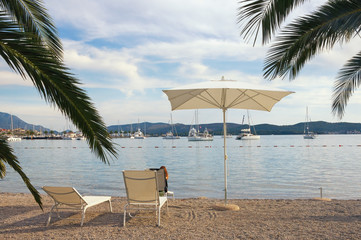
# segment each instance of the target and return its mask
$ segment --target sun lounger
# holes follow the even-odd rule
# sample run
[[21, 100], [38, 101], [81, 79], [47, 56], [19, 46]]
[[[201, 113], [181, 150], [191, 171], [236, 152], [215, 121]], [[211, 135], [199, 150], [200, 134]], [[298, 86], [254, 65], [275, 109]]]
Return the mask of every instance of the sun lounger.
[[111, 200], [111, 196], [81, 196], [75, 188], [71, 187], [56, 187], [44, 186], [43, 189], [54, 201], [54, 204], [51, 209], [49, 215], [46, 226], [48, 226], [50, 222], [52, 213], [54, 209], [56, 209], [58, 217], [60, 217], [58, 211], [60, 209], [71, 209], [80, 210], [82, 214], [81, 221], [81, 226], [83, 226], [85, 215], [87, 208], [100, 204], [100, 203], [109, 202], [110, 213], [112, 211]]
[[[159, 196], [157, 177], [157, 171], [145, 170], [127, 170], [123, 172], [124, 183], [126, 189], [127, 199], [127, 203], [124, 207], [124, 212], [123, 225], [125, 228], [127, 211], [134, 210], [155, 210], [156, 214], [156, 219], [158, 216], [158, 226], [160, 226], [160, 221], [161, 209], [164, 204], [167, 203], [167, 213], [168, 211], [168, 205], [166, 196]], [[129, 214], [130, 218], [133, 216]]]

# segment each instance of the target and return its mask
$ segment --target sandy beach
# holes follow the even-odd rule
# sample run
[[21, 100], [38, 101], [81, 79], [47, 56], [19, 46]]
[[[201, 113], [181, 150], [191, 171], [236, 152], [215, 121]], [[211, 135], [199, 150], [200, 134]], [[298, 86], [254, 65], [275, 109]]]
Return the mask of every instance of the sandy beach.
[[124, 229], [122, 222], [125, 198], [112, 197], [113, 213], [109, 213], [107, 204], [102, 204], [87, 210], [84, 226], [80, 227], [80, 213], [69, 211], [61, 212], [63, 219], [53, 218], [50, 227], [44, 227], [53, 200], [43, 194], [44, 212], [38, 207], [30, 194], [14, 193], [0, 193], [0, 239], [361, 239], [361, 200], [346, 200], [318, 201], [310, 199], [294, 200], [244, 199], [230, 200], [230, 204], [239, 205], [240, 211], [221, 211], [214, 208], [214, 204], [221, 204], [223, 200], [201, 198], [193, 199], [181, 199], [169, 200], [169, 211], [167, 215], [165, 207], [162, 212], [161, 227], [157, 227], [153, 213], [147, 213], [141, 214], [152, 218], [127, 218], [127, 225]]

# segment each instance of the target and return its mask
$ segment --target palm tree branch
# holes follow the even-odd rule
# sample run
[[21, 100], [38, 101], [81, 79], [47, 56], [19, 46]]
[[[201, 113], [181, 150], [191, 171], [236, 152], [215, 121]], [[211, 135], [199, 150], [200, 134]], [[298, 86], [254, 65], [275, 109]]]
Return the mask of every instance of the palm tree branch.
[[0, 43], [0, 52], [7, 63], [10, 63], [12, 68], [23, 76], [24, 80], [28, 76], [44, 99], [51, 104], [57, 105], [60, 111], [71, 119], [76, 126], [82, 131], [88, 142], [92, 150], [103, 162], [109, 164], [108, 155], [116, 157], [116, 153], [105, 125], [97, 111], [84, 91], [78, 87], [79, 81], [71, 75], [66, 67], [46, 48], [38, 44], [34, 44], [26, 37], [14, 40], [14, 38], [19, 37], [19, 33], [13, 34], [13, 40], [9, 40], [5, 43]]
[[282, 23], [292, 10], [298, 6], [302, 4], [308, 0], [270, 0], [266, 1], [262, 0], [241, 0], [239, 9], [238, 18], [238, 23], [240, 24], [245, 23], [241, 30], [241, 34], [245, 39], [249, 39], [254, 35], [254, 45], [256, 41], [261, 28], [262, 31], [262, 43], [265, 44], [269, 42], [272, 37], [279, 28]]
[[[13, 150], [8, 144], [5, 140], [0, 140], [0, 162], [1, 170], [2, 170], [6, 169], [4, 163], [6, 163], [14, 169], [21, 177], [23, 181], [26, 185], [27, 187], [34, 197], [35, 200], [38, 204], [41, 209], [43, 209], [41, 199], [41, 197], [39, 193], [33, 185], [31, 184], [29, 179], [23, 171], [16, 156], [13, 154]], [[2, 179], [5, 177], [6, 171], [1, 171], [0, 174], [0, 178]]]
[[40, 1], [30, 0], [0, 0], [0, 9], [3, 9], [14, 20], [18, 23], [18, 26], [22, 27], [24, 32], [32, 32], [38, 41], [47, 45], [55, 55], [55, 56], [62, 59], [62, 45], [52, 19], [47, 13], [45, 8]]
[[346, 105], [347, 105], [349, 99], [352, 95], [354, 93], [355, 89], [359, 87], [361, 82], [361, 52], [360, 52], [349, 60], [339, 72], [337, 79], [335, 83], [333, 95], [332, 112], [340, 118], [342, 118], [344, 114]]
[[307, 61], [311, 59], [314, 55], [323, 50], [332, 48], [336, 42], [347, 42], [357, 34], [360, 30], [360, 24], [361, 2], [357, 0], [352, 0], [348, 1], [331, 1], [323, 6], [317, 11], [310, 15], [298, 19], [285, 28], [270, 49], [265, 60], [264, 76], [271, 80], [279, 76], [283, 77], [288, 73], [290, 79], [294, 79]]

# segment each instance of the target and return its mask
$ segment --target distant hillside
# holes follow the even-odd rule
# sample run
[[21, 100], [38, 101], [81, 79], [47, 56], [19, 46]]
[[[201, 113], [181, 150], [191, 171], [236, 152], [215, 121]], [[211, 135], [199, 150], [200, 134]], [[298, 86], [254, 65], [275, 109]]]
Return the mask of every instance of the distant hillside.
[[[344, 134], [361, 133], [361, 123], [348, 123], [344, 122], [336, 123], [330, 123], [322, 121], [310, 122], [310, 130], [318, 134]], [[120, 131], [129, 132], [132, 127], [133, 132], [137, 130], [138, 125], [145, 134], [156, 135], [162, 135], [169, 131], [172, 127], [167, 123], [156, 123], [145, 122], [141, 123], [137, 123], [121, 125], [113, 125], [108, 127], [108, 131], [111, 132]], [[260, 124], [255, 126], [257, 134], [264, 135], [272, 135], [303, 134], [304, 128], [304, 123], [303, 122], [292, 125], [282, 125]], [[13, 114], [13, 122], [14, 128], [20, 128], [32, 130], [33, 129], [39, 131], [51, 131], [49, 129], [39, 125], [33, 125], [22, 120]], [[200, 124], [201, 130], [202, 132], [205, 127], [214, 135], [219, 135], [223, 134], [223, 123], [213, 123], [209, 124]], [[0, 112], [0, 128], [7, 129], [11, 129], [11, 114]], [[235, 123], [227, 123], [227, 132], [233, 135], [239, 134], [240, 130], [249, 126]], [[178, 123], [175, 126], [179, 136], [187, 136], [191, 125], [187, 125]]]
[[[318, 134], [342, 134], [361, 133], [361, 123], [347, 123], [343, 122], [337, 123], [330, 123], [322, 121], [316, 122], [310, 122], [310, 130]], [[125, 132], [129, 132], [132, 126], [133, 131], [136, 131], [139, 126], [143, 132], [152, 135], [159, 135], [164, 134], [172, 128], [168, 123], [152, 123], [146, 122], [138, 124], [114, 125], [108, 127], [108, 131], [114, 132], [123, 130]], [[303, 134], [304, 128], [304, 123], [303, 122], [292, 125], [282, 125], [282, 126], [267, 124], [263, 124], [255, 125], [256, 133], [262, 135], [272, 135]], [[219, 135], [223, 134], [223, 123], [214, 123], [210, 124], [200, 124], [201, 130], [207, 128], [212, 134]], [[240, 130], [249, 126], [233, 123], [227, 123], [227, 132], [233, 135], [239, 134]], [[177, 123], [175, 126], [179, 136], [186, 136], [190, 128], [190, 125], [188, 125]]]
[[[33, 129], [38, 131], [42, 130], [43, 131], [50, 131], [50, 129], [44, 127], [39, 125], [35, 125], [28, 123], [27, 123], [19, 118], [17, 116], [13, 115], [13, 128], [20, 128], [24, 129], [33, 130]], [[7, 113], [1, 112], [0, 113], [0, 128], [5, 129], [11, 129], [11, 115]]]

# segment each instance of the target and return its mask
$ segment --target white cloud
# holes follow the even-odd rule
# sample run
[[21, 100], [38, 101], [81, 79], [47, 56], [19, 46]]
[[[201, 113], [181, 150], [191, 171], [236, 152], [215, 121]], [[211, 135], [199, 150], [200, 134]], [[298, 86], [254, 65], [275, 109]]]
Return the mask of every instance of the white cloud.
[[0, 60], [0, 85], [14, 85], [27, 86], [31, 86], [32, 84], [31, 80], [30, 79], [24, 80], [21, 76], [21, 75], [13, 71], [10, 68], [1, 57]]
[[[170, 104], [161, 90], [204, 80], [220, 79], [222, 75], [227, 79], [232, 79], [296, 91], [276, 105], [271, 112], [254, 112], [255, 123], [293, 124], [304, 120], [305, 106], [309, 105], [312, 120], [334, 120], [331, 114], [331, 100], [334, 72], [359, 50], [359, 40], [355, 39], [341, 48], [337, 47], [331, 52], [322, 54], [306, 65], [313, 71], [302, 71], [298, 78], [292, 82], [277, 80], [268, 83], [262, 77], [262, 66], [267, 47], [246, 45], [239, 35], [240, 30], [236, 23], [238, 2], [213, 0], [203, 1], [153, 0], [155, 1], [108, 0], [50, 1], [46, 0], [45, 5], [49, 10], [63, 38], [66, 63], [85, 85], [81, 85], [93, 91], [98, 90], [93, 98], [107, 125], [119, 123], [142, 121], [165, 122], [169, 121]], [[38, 101], [30, 103], [26, 97], [16, 96], [24, 104], [1, 101], [2, 111], [16, 110], [24, 120], [60, 130], [65, 126], [65, 121], [59, 112], [45, 104], [36, 93]], [[23, 81], [20, 76], [11, 72], [6, 64], [0, 62], [1, 85], [13, 84], [30, 86], [32, 81]], [[356, 108], [361, 104], [359, 93], [355, 93], [350, 102], [345, 120], [359, 119]], [[216, 110], [201, 110], [200, 121], [207, 122], [222, 122], [222, 113]], [[174, 111], [173, 116], [175, 122], [191, 123], [194, 111]], [[296, 9], [295, 16], [316, 8], [326, 0], [316, 0]], [[229, 121], [240, 122], [243, 112], [238, 110], [228, 112]], [[106, 91], [119, 90], [119, 96], [101, 96]], [[322, 73], [312, 68], [325, 69]]]
[[221, 38], [226, 38], [230, 36], [237, 37], [236, 15], [237, 11], [237, 1], [219, 1], [215, 0], [203, 1], [195, 1], [187, 0], [183, 1], [171, 0], [167, 1], [161, 0], [148, 1], [114, 0], [95, 1], [83, 0], [75, 1], [65, 0], [63, 1], [48, 1], [47, 6], [58, 25], [70, 25], [81, 31], [82, 38], [87, 40], [101, 38], [115, 39], [115, 38], [123, 35], [144, 36], [159, 38], [165, 37], [175, 39], [193, 38], [201, 35], [214, 36]]

